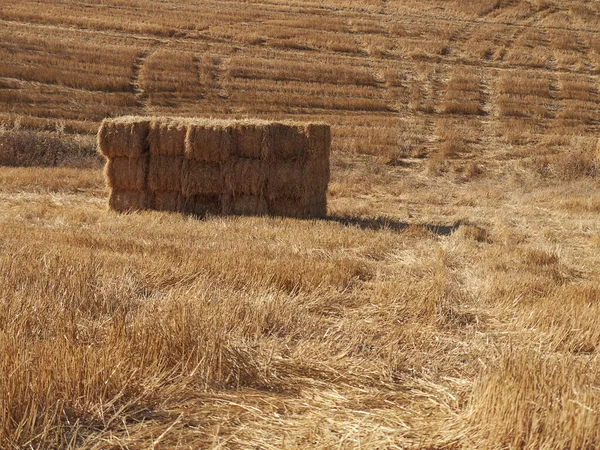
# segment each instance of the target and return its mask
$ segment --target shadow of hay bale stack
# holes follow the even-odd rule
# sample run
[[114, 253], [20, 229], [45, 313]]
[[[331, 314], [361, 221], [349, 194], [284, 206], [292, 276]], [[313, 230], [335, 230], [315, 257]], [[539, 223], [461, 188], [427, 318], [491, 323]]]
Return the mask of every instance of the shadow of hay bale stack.
[[291, 122], [270, 122], [259, 120], [232, 121], [207, 119], [125, 117], [103, 121], [98, 133], [98, 150], [106, 157], [105, 176], [110, 189], [109, 208], [119, 212], [150, 209], [199, 215], [212, 214], [239, 215], [271, 215], [301, 218], [325, 217], [327, 207], [326, 193], [330, 175], [329, 157], [331, 140], [330, 126], [322, 124], [303, 124]]

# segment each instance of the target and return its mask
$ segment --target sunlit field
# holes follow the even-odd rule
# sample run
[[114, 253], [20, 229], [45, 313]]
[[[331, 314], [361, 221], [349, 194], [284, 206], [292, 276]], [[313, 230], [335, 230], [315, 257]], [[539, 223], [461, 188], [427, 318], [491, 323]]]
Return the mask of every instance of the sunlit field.
[[[579, 1], [344, 1], [267, 0], [262, 2], [109, 0], [75, 3], [48, 1], [4, 1], [0, 7], [0, 267], [0, 448], [385, 449], [591, 449], [600, 447], [600, 3]], [[303, 220], [275, 217], [198, 217], [156, 212], [117, 214], [108, 210], [102, 158], [95, 154], [95, 133], [102, 118], [125, 114], [284, 119], [330, 122], [333, 136], [327, 219]]]

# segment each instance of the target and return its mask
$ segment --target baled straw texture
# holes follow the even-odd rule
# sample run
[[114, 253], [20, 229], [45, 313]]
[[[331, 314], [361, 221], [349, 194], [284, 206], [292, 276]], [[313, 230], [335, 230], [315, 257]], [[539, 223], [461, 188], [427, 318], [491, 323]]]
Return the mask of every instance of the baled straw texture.
[[200, 216], [204, 216], [207, 214], [222, 214], [222, 208], [221, 195], [199, 194], [183, 198], [183, 205], [182, 209], [184, 213]]
[[211, 162], [216, 163], [225, 161], [229, 158], [231, 149], [231, 130], [222, 126], [214, 126], [202, 124], [191, 123], [188, 127], [185, 139], [185, 154], [187, 159], [204, 162]]
[[[329, 159], [331, 136], [329, 126], [320, 124], [274, 123], [257, 120], [229, 121], [208, 119], [140, 118], [125, 118], [104, 122], [98, 135], [99, 146], [110, 160], [107, 165], [108, 186], [119, 191], [148, 191], [154, 194], [137, 203], [160, 210], [187, 212], [202, 215], [207, 213], [246, 214], [269, 214], [297, 217], [318, 217], [326, 215], [326, 192], [330, 174]], [[124, 155], [137, 155], [129, 160]], [[148, 153], [150, 158], [139, 158]]]
[[224, 184], [224, 177], [222, 164], [201, 162], [186, 159], [183, 163], [181, 174], [182, 174], [182, 191], [185, 196], [190, 197], [197, 195], [219, 195], [223, 192]]
[[108, 159], [105, 168], [105, 177], [110, 188], [118, 190], [132, 190], [145, 191], [147, 187], [147, 177], [149, 166], [149, 154], [144, 154], [136, 158], [132, 157], [113, 157]]
[[280, 198], [284, 197], [293, 198], [302, 198], [307, 196], [306, 187], [308, 174], [306, 173], [305, 164], [295, 161], [287, 161], [269, 165], [266, 186], [266, 196], [269, 198]]
[[263, 124], [240, 123], [233, 125], [231, 133], [232, 139], [231, 154], [236, 157], [240, 158], [261, 159], [263, 151], [263, 144], [269, 128]]
[[268, 126], [263, 145], [263, 158], [269, 161], [304, 160], [308, 155], [309, 146], [306, 134], [306, 127], [303, 125], [292, 125], [275, 123]]
[[232, 196], [234, 195], [225, 195], [223, 198], [223, 213], [230, 215], [265, 215], [269, 213], [269, 211], [266, 199], [262, 196], [244, 195]]
[[148, 178], [148, 187], [150, 191], [155, 192], [161, 191], [180, 192], [182, 189], [182, 172], [184, 156], [174, 156], [156, 155], [152, 154], [150, 160]]
[[147, 143], [147, 139], [149, 131], [150, 121], [146, 119], [141, 119], [121, 118], [123, 119], [111, 120], [107, 119], [102, 122], [97, 135], [98, 151], [107, 158], [118, 157], [138, 157], [148, 151]]
[[331, 131], [329, 125], [321, 124], [308, 124], [305, 129], [307, 134], [309, 148], [308, 153], [308, 157], [311, 161], [315, 159], [329, 162], [331, 141]]
[[262, 196], [265, 191], [267, 175], [266, 164], [260, 160], [231, 158], [224, 167], [225, 183], [226, 193], [234, 196], [245, 195]]
[[151, 122], [148, 137], [150, 152], [154, 155], [179, 156], [185, 154], [185, 140], [187, 131], [187, 127], [186, 123], [182, 121], [163, 119], [156, 119]]
[[155, 192], [153, 196], [153, 203], [152, 208], [158, 211], [173, 212], [179, 212], [183, 211], [183, 195], [179, 192], [174, 192], [163, 191], [159, 192]]
[[148, 209], [152, 206], [151, 196], [146, 192], [142, 192], [135, 190], [117, 190], [113, 189], [110, 194], [109, 199], [109, 208], [115, 211], [124, 213]]
[[298, 218], [309, 217], [309, 209], [306, 205], [304, 199], [299, 198], [281, 197], [274, 198], [267, 198], [267, 205], [269, 215]]

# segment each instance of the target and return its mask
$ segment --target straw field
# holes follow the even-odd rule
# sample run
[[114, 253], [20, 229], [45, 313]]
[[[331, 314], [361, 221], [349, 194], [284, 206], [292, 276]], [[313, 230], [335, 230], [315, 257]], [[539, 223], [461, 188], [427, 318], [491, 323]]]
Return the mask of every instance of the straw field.
[[[330, 449], [591, 449], [600, 448], [600, 35], [600, 4], [581, 0], [386, 0], [156, 1], [152, 0], [67, 2], [52, 0], [8, 0], [0, 5], [0, 376], [0, 448], [145, 449]], [[331, 147], [326, 217], [307, 220], [259, 215], [273, 206], [291, 212], [303, 177], [291, 155], [327, 138], [323, 129], [294, 144], [294, 133], [265, 137], [262, 131], [241, 125], [250, 117], [273, 122], [331, 123]], [[153, 119], [166, 116], [241, 120], [230, 134]], [[136, 123], [105, 121], [99, 138], [111, 141], [108, 168], [96, 154], [96, 133], [105, 118], [129, 115], [154, 118]], [[107, 202], [115, 209], [157, 208], [125, 215], [107, 210]], [[316, 179], [326, 173], [324, 165], [306, 166]], [[190, 214], [169, 214], [175, 207]]]

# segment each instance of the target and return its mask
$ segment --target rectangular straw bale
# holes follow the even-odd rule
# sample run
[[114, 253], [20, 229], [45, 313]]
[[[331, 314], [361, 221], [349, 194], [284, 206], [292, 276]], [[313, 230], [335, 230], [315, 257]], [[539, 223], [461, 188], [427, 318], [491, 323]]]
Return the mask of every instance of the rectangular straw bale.
[[245, 159], [231, 158], [224, 167], [225, 181], [225, 189], [227, 194], [236, 195], [252, 195], [259, 196], [263, 195], [266, 185], [267, 166], [264, 161], [252, 159]]
[[286, 161], [270, 165], [267, 172], [266, 191], [267, 198], [279, 198], [283, 197], [296, 198], [300, 198], [306, 195], [305, 189], [306, 179], [305, 164], [293, 161]]
[[108, 159], [105, 168], [105, 177], [110, 188], [118, 190], [133, 190], [144, 191], [147, 186], [147, 179], [149, 160], [149, 154], [144, 154], [136, 158], [132, 157], [113, 157]]
[[184, 158], [185, 157], [181, 156], [151, 155], [150, 160], [148, 176], [148, 186], [149, 190], [154, 192], [161, 191], [180, 192], [182, 189], [182, 170]]
[[218, 163], [209, 163], [186, 159], [183, 163], [182, 170], [182, 191], [184, 195], [189, 197], [202, 194], [219, 194], [223, 191], [224, 183], [223, 166]]
[[160, 191], [154, 193], [153, 199], [153, 203], [152, 208], [158, 211], [178, 212], [182, 211], [183, 197], [180, 192], [166, 191]]
[[236, 196], [230, 195], [225, 195], [223, 198], [223, 213], [230, 215], [265, 215], [269, 213], [267, 202], [265, 198], [261, 196], [247, 195], [240, 195]]
[[327, 197], [325, 191], [316, 193], [307, 198], [305, 204], [305, 213], [306, 217], [315, 218], [321, 218], [326, 217], [327, 213]]
[[236, 157], [243, 158], [260, 159], [262, 155], [263, 141], [267, 132], [267, 128], [265, 125], [257, 124], [249, 124], [243, 123], [241, 124], [236, 124], [232, 129], [232, 137], [231, 154]]
[[185, 140], [185, 154], [187, 159], [198, 161], [215, 163], [224, 161], [228, 159], [231, 151], [231, 139], [232, 141], [231, 129], [221, 126], [217, 126], [197, 124], [189, 124]]
[[307, 192], [326, 194], [327, 189], [330, 179], [330, 169], [329, 158], [322, 158], [318, 159], [309, 159], [306, 163], [304, 168], [305, 176], [304, 178]]
[[264, 139], [263, 150], [263, 155], [264, 159], [271, 161], [302, 160], [308, 156], [309, 144], [305, 127], [301, 125], [292, 125], [275, 123], [267, 126], [267, 131]]
[[148, 193], [135, 190], [115, 190], [113, 189], [110, 194], [109, 199], [109, 208], [118, 212], [127, 212], [148, 209], [151, 205], [151, 198]]
[[156, 119], [151, 122], [148, 135], [150, 153], [154, 155], [160, 155], [177, 156], [184, 155], [185, 151], [185, 140], [187, 131], [187, 127], [186, 123], [180, 120], [172, 120]]
[[329, 125], [323, 124], [309, 124], [306, 129], [309, 147], [308, 154], [308, 158], [312, 160], [325, 160], [328, 162], [330, 157], [331, 135], [331, 130]]
[[268, 211], [269, 215], [300, 218], [308, 217], [308, 210], [303, 199], [299, 198], [281, 197], [267, 199]]
[[97, 136], [98, 151], [107, 158], [118, 157], [138, 157], [148, 151], [147, 142], [147, 138], [149, 130], [149, 120], [119, 119], [121, 120], [105, 119], [100, 126]]
[[215, 194], [211, 195], [207, 194], [198, 194], [200, 195], [184, 196], [183, 199], [182, 212], [199, 216], [204, 216], [207, 214], [212, 214], [216, 215], [222, 213], [221, 195]]

